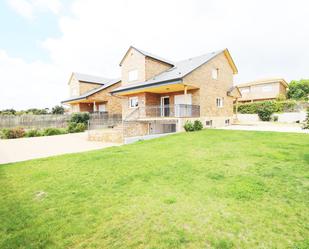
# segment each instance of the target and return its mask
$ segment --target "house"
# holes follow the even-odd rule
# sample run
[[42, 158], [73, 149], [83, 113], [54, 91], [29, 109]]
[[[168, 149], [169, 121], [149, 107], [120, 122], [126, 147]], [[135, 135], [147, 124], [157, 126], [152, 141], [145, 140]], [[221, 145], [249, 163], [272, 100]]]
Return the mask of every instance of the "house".
[[241, 96], [238, 88], [233, 86], [233, 75], [238, 72], [229, 51], [225, 49], [180, 61], [174, 62], [157, 56], [131, 46], [127, 51], [120, 63], [121, 69], [121, 86], [115, 88], [111, 90], [112, 95], [122, 99], [122, 116], [124, 121], [124, 136], [141, 136], [145, 135], [180, 131], [183, 130], [183, 126], [187, 120], [201, 120], [204, 126], [223, 126], [231, 123], [233, 115], [233, 99]]
[[68, 82], [70, 94], [70, 98], [65, 100], [60, 103], [64, 104], [69, 105], [71, 109], [71, 112], [106, 112], [116, 114], [120, 114], [122, 110], [121, 100], [115, 96], [111, 96], [110, 91], [120, 86], [120, 79], [110, 79], [101, 77], [78, 73], [73, 72]]
[[271, 79], [267, 79], [250, 82], [237, 85], [241, 93], [242, 97], [238, 98], [238, 102], [250, 102], [268, 100], [273, 100], [279, 97], [280, 96], [286, 96], [288, 85], [288, 84], [284, 79], [280, 78], [275, 78]]

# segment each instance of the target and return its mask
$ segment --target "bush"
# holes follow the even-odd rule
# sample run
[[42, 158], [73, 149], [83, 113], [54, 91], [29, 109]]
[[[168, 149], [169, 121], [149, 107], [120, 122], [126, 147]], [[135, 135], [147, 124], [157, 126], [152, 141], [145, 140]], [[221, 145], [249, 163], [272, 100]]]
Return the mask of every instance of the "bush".
[[274, 106], [272, 102], [265, 102], [260, 106], [259, 107], [258, 106], [257, 113], [259, 117], [262, 121], [270, 121], [271, 117], [271, 116], [274, 112]]
[[43, 130], [43, 135], [46, 136], [51, 136], [56, 135], [65, 134], [68, 132], [64, 129], [56, 128], [47, 128]]
[[52, 114], [64, 114], [65, 109], [63, 108], [65, 107], [61, 106], [56, 105], [56, 106], [52, 108]]
[[68, 128], [68, 132], [71, 133], [84, 132], [86, 129], [86, 125], [83, 123], [70, 122]]
[[185, 125], [184, 126], [185, 131], [188, 132], [194, 131], [194, 126], [192, 122], [190, 121], [186, 121]]
[[288, 96], [288, 98], [295, 99], [301, 99], [308, 100], [309, 90], [309, 79], [301, 79], [303, 80], [295, 81], [291, 81], [289, 85], [289, 89], [287, 94]]
[[38, 129], [31, 129], [33, 130], [29, 130], [25, 133], [25, 137], [36, 137], [43, 136], [42, 131], [41, 131]]
[[22, 128], [13, 128], [9, 129], [2, 129], [1, 136], [2, 138], [7, 139], [11, 139], [20, 138], [25, 136], [25, 130]]
[[185, 125], [184, 126], [185, 131], [188, 132], [196, 131], [201, 130], [203, 129], [203, 125], [201, 121], [199, 120], [195, 120], [193, 124], [191, 121], [186, 121]]
[[273, 120], [274, 122], [278, 122], [279, 117], [277, 116], [273, 116]]
[[195, 131], [202, 130], [203, 129], [203, 125], [201, 121], [199, 120], [195, 120], [193, 126]]
[[88, 121], [90, 118], [90, 117], [89, 113], [74, 113], [71, 118], [69, 122], [70, 123], [82, 123], [86, 125], [87, 127]]
[[[295, 107], [297, 106], [297, 102], [296, 101], [288, 100], [286, 101], [265, 101], [249, 103], [239, 104], [238, 108], [238, 112], [242, 114], [256, 114], [258, 113], [258, 109], [263, 108], [264, 103], [269, 103], [266, 105], [272, 105], [273, 111], [276, 112], [284, 112], [295, 111]], [[234, 111], [236, 111], [236, 106], [234, 106]]]

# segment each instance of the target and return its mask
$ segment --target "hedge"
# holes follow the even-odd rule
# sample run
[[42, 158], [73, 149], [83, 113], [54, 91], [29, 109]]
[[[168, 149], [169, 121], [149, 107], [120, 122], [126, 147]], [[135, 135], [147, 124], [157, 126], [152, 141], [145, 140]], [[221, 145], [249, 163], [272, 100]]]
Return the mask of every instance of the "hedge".
[[[238, 104], [238, 113], [245, 114], [257, 114], [258, 112], [265, 104], [272, 107], [272, 108], [275, 113], [286, 112], [290, 112], [295, 111], [296, 106], [297, 108], [297, 103], [296, 101], [288, 100], [286, 101], [266, 101], [256, 102], [250, 103]], [[236, 107], [234, 104], [234, 112], [236, 112]]]

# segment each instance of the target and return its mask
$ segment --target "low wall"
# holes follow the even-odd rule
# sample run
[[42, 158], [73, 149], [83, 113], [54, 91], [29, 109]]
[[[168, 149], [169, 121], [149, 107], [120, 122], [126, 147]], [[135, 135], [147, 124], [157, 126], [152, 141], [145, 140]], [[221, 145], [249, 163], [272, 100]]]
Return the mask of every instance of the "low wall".
[[104, 129], [92, 130], [88, 130], [88, 140], [91, 141], [96, 141], [112, 143], [123, 143], [124, 139], [123, 138], [123, 133], [122, 129], [116, 128], [118, 129], [113, 129], [109, 128], [111, 129]]
[[[290, 123], [301, 122], [305, 121], [306, 117], [306, 112], [289, 112], [285, 113], [276, 113], [273, 115], [278, 117], [278, 122], [286, 123]], [[239, 122], [244, 123], [250, 123], [259, 122], [261, 121], [258, 116], [257, 114], [237, 114], [237, 118]]]

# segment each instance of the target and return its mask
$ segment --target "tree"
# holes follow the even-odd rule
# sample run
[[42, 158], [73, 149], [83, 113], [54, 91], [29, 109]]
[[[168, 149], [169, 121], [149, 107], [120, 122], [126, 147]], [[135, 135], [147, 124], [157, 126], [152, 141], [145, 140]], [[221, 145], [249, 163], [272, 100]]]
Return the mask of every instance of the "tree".
[[290, 82], [289, 87], [288, 94], [287, 92], [288, 98], [300, 100], [302, 99], [304, 100], [308, 100], [309, 90], [309, 79], [302, 79], [298, 81], [296, 81], [294, 80]]
[[52, 114], [64, 114], [64, 107], [56, 105], [56, 106], [52, 108]]
[[307, 108], [307, 117], [305, 123], [303, 127], [303, 129], [309, 129], [309, 108]]

